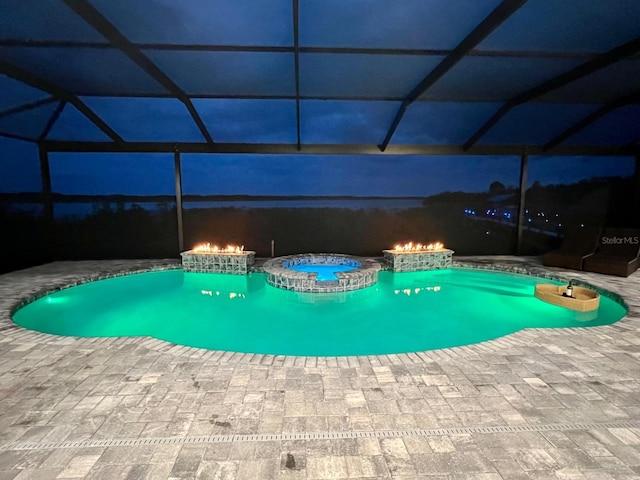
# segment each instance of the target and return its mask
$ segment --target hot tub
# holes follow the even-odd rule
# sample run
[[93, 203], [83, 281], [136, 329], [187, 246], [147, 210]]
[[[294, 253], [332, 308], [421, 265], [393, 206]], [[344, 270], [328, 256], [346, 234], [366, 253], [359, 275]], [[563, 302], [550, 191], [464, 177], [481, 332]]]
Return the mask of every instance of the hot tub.
[[264, 265], [265, 279], [268, 284], [278, 288], [300, 292], [317, 293], [330, 293], [350, 291], [366, 288], [377, 283], [381, 267], [380, 263], [372, 259], [339, 254], [300, 254], [269, 259]]

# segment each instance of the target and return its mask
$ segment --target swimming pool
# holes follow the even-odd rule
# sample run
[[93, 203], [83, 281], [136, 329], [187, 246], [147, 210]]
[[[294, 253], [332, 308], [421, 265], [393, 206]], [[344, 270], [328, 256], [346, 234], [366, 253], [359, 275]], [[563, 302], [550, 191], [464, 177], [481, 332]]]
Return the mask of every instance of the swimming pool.
[[244, 276], [192, 273], [174, 270], [130, 275], [89, 283], [59, 291], [32, 302], [14, 313], [13, 318], [18, 325], [45, 333], [78, 336], [149, 336], [182, 345], [219, 350], [254, 353], [316, 356], [369, 355], [420, 351], [471, 344], [503, 336], [524, 328], [545, 327], [580, 327], [611, 324], [626, 314], [624, 307], [603, 295], [599, 311], [585, 314], [546, 304], [533, 297], [534, 285], [544, 280], [527, 276], [459, 269], [397, 274], [380, 271], [378, 284], [361, 290], [317, 295], [284, 290], [266, 284], [263, 273]]

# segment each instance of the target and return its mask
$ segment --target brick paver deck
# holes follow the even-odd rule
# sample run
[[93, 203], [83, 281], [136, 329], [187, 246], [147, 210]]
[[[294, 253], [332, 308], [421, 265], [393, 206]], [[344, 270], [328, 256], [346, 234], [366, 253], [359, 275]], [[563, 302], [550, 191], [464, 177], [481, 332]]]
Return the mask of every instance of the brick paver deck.
[[183, 347], [148, 338], [81, 338], [53, 336], [25, 330], [10, 322], [10, 310], [21, 299], [49, 287], [121, 271], [165, 267], [175, 261], [127, 261], [59, 262], [0, 276], [0, 479], [259, 479], [508, 479], [640, 479], [640, 272], [626, 279], [541, 267], [536, 257], [453, 257], [464, 264], [545, 273], [580, 279], [620, 294], [630, 308], [628, 316], [615, 325], [580, 329], [531, 329], [478, 345], [410, 354], [360, 357], [295, 357], [227, 353]]

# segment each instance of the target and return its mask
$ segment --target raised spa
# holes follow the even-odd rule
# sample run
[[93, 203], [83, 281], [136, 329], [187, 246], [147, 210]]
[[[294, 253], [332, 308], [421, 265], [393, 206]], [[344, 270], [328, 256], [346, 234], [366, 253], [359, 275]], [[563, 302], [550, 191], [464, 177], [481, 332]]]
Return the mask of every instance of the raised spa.
[[361, 258], [340, 254], [303, 254], [280, 257], [268, 260], [264, 265], [265, 279], [268, 284], [275, 287], [299, 292], [316, 293], [333, 293], [357, 290], [372, 286], [378, 281], [378, 276], [381, 266], [377, 261], [367, 258]]

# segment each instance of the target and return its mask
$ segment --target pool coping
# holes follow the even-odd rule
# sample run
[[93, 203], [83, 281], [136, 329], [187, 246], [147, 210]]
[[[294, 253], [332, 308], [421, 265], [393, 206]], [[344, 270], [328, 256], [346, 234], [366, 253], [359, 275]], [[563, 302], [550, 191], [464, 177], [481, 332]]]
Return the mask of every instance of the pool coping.
[[[627, 295], [611, 291], [607, 280], [620, 280], [604, 275], [560, 269], [550, 269], [537, 264], [523, 266], [523, 262], [533, 257], [464, 257], [455, 259], [452, 268], [472, 269], [519, 274], [563, 282], [573, 280], [574, 284], [596, 289], [601, 294], [623, 305], [628, 313], [616, 323], [608, 325], [584, 327], [527, 328], [502, 337], [478, 343], [435, 350], [379, 355], [324, 357], [311, 357], [288, 355], [262, 354], [223, 351], [184, 346], [147, 336], [135, 337], [89, 337], [61, 336], [28, 330], [14, 323], [11, 317], [19, 308], [48, 294], [85, 283], [132, 274], [180, 269], [180, 261], [172, 260], [145, 261], [142, 265], [134, 261], [118, 269], [74, 276], [72, 280], [66, 280], [56, 283], [41, 282], [32, 292], [13, 300], [7, 308], [0, 308], [0, 330], [5, 337], [14, 333], [16, 337], [8, 340], [25, 343], [65, 339], [88, 344], [107, 338], [112, 341], [139, 344], [153, 350], [188, 357], [208, 358], [222, 362], [263, 363], [268, 364], [276, 359], [281, 359], [354, 358], [365, 357], [369, 358], [400, 357], [416, 361], [436, 358], [440, 355], [455, 356], [499, 351], [507, 347], [525, 346], [542, 335], [582, 335], [586, 330], [605, 335], [640, 330], [640, 302]], [[258, 262], [253, 271], [260, 272], [262, 263]], [[20, 271], [21, 275], [28, 274], [30, 269]], [[10, 274], [0, 275], [0, 280]], [[501, 258], [509, 260], [500, 262]]]
[[[138, 267], [127, 268], [113, 272], [105, 273], [98, 273], [80, 277], [75, 280], [70, 282], [66, 281], [46, 287], [44, 287], [34, 293], [21, 298], [10, 307], [10, 319], [17, 310], [47, 295], [77, 286], [97, 281], [129, 275], [154, 272], [182, 269], [181, 264], [177, 263], [175, 265], [171, 264], [164, 264], [140, 268]], [[87, 338], [85, 337], [73, 337], [76, 338]], [[2, 320], [0, 317], [0, 325]]]

